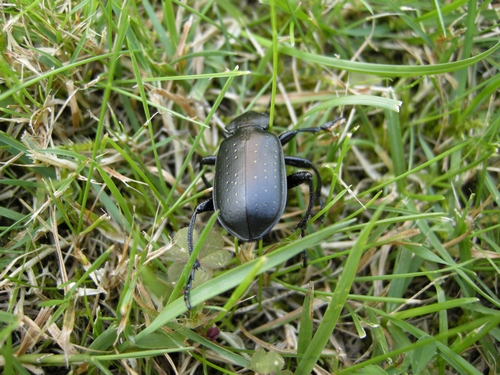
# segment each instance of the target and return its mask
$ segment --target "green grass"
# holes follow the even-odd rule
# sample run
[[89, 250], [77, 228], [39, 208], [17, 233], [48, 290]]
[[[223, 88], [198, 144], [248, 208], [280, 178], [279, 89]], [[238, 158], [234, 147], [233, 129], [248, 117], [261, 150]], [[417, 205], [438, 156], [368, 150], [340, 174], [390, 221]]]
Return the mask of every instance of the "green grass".
[[[499, 374], [500, 326], [500, 210], [499, 7], [492, 1], [434, 1], [240, 2], [212, 1], [74, 2], [21, 0], [3, 4], [0, 22], [0, 286], [0, 367], [5, 374], [28, 374], [38, 370], [94, 374], [233, 373], [438, 374]], [[285, 146], [285, 154], [308, 158], [321, 170], [325, 210], [316, 210], [303, 239], [294, 230], [308, 203], [307, 186], [291, 190], [285, 215], [273, 232], [256, 245], [237, 244], [217, 222], [215, 214], [197, 217], [198, 247], [204, 267], [190, 296], [194, 309], [187, 312], [182, 293], [193, 258], [186, 253], [185, 233], [195, 205], [210, 196], [202, 183], [198, 160], [216, 154], [224, 124], [247, 110], [265, 111], [269, 108], [274, 134], [293, 128], [314, 127], [341, 116], [347, 120], [330, 134], [302, 134]], [[308, 248], [309, 267], [301, 268], [300, 252]], [[205, 168], [208, 179], [213, 177], [212, 168]]]

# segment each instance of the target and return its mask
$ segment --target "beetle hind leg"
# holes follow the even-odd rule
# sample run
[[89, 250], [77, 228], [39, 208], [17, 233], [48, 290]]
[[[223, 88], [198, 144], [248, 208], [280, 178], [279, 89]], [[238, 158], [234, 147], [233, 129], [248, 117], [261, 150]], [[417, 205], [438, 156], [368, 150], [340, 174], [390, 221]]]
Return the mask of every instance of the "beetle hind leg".
[[[192, 215], [188, 229], [188, 249], [190, 257], [193, 252], [194, 248], [193, 243], [193, 234], [196, 217], [199, 213], [214, 211], [213, 199], [212, 198], [199, 204], [195, 209]], [[190, 272], [184, 293], [184, 298], [187, 308], [190, 309], [192, 307], [189, 300], [190, 292], [194, 278], [195, 272], [200, 266], [198, 259], [196, 259]]]

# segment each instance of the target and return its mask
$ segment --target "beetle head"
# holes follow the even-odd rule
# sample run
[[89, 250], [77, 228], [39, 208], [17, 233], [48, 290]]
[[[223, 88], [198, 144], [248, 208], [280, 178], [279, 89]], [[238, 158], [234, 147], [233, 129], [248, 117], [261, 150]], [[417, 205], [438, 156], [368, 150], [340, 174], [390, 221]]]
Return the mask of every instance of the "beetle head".
[[238, 128], [247, 127], [257, 127], [263, 130], [267, 131], [269, 127], [269, 116], [267, 112], [261, 113], [253, 111], [248, 111], [237, 117], [230, 122], [226, 127], [225, 131], [230, 134], [233, 134]]

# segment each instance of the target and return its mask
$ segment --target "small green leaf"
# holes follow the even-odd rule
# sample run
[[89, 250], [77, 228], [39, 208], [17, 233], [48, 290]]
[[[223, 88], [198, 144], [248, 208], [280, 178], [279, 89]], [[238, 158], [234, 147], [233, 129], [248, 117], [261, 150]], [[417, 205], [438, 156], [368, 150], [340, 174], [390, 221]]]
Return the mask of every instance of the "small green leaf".
[[[221, 249], [224, 243], [221, 235], [217, 231], [212, 231], [210, 235], [206, 240], [199, 254], [199, 259], [201, 267], [195, 272], [195, 277], [193, 283], [193, 288], [209, 280], [213, 277], [213, 270], [222, 268], [228, 264], [232, 257], [231, 252]], [[188, 228], [181, 228], [175, 235], [173, 241], [173, 246], [164, 254], [164, 259], [175, 262], [169, 267], [168, 274], [168, 280], [173, 284], [177, 283], [180, 278], [189, 259], [189, 255], [187, 238], [188, 234]], [[193, 232], [193, 243], [195, 246], [199, 238], [196, 231]]]
[[284, 364], [284, 360], [278, 353], [272, 352], [268, 352], [267, 355], [263, 348], [261, 348], [252, 356], [251, 365], [251, 369], [261, 374], [269, 374], [274, 373], [279, 371], [283, 368]]
[[232, 257], [228, 251], [224, 250], [217, 250], [203, 257], [201, 257], [200, 261], [202, 265], [208, 267], [212, 269], [218, 269], [223, 267], [228, 264]]
[[[174, 285], [177, 283], [184, 270], [186, 263], [174, 263], [169, 267], [167, 275], [169, 281]], [[213, 277], [213, 272], [209, 269], [203, 268], [199, 268], [195, 273], [195, 274], [192, 286], [194, 288], [204, 283], [209, 280]]]

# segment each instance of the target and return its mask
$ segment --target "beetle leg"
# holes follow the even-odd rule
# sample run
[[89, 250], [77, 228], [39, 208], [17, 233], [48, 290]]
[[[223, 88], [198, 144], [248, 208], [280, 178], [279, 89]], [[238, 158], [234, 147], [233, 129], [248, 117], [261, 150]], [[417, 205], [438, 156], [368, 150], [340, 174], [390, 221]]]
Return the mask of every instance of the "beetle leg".
[[[315, 199], [312, 201], [317, 201], [320, 206], [320, 210], [324, 209], [324, 204], [320, 196], [321, 194], [322, 182], [321, 177], [317, 169], [309, 160], [302, 158], [289, 156], [285, 156], [285, 164], [291, 166], [302, 168], [308, 168], [313, 170], [315, 174], [317, 181], [317, 186], [315, 192]], [[319, 221], [323, 222], [324, 218], [324, 215], [322, 215]]]
[[328, 122], [323, 125], [318, 127], [306, 128], [299, 129], [287, 131], [279, 135], [278, 137], [282, 145], [283, 146], [291, 140], [299, 133], [317, 133], [321, 131], [331, 131], [331, 129], [340, 123], [344, 121], [344, 118], [338, 118]]
[[[213, 199], [212, 198], [197, 205], [192, 215], [188, 229], [188, 246], [189, 256], [193, 253], [194, 248], [193, 243], [193, 233], [196, 217], [199, 213], [214, 211]], [[184, 298], [187, 308], [191, 309], [189, 298], [190, 292], [194, 278], [195, 272], [200, 266], [198, 259], [196, 259], [190, 272], [186, 286], [184, 294]]]
[[[202, 158], [199, 163], [199, 169], [201, 170], [203, 167], [203, 165], [215, 165], [216, 161], [216, 156], [208, 156]], [[202, 175], [202, 179], [207, 189], [212, 187], [209, 183], [204, 174]]]
[[[305, 182], [307, 182], [309, 186], [309, 200], [308, 207], [304, 216], [297, 225], [296, 228], [301, 230], [301, 237], [305, 237], [305, 232], [307, 225], [307, 223], [311, 215], [314, 203], [314, 197], [315, 193], [312, 180], [312, 173], [304, 171], [300, 171], [288, 176], [287, 177], [287, 189], [291, 189]], [[307, 267], [307, 257], [306, 250], [302, 251], [303, 268]]]

